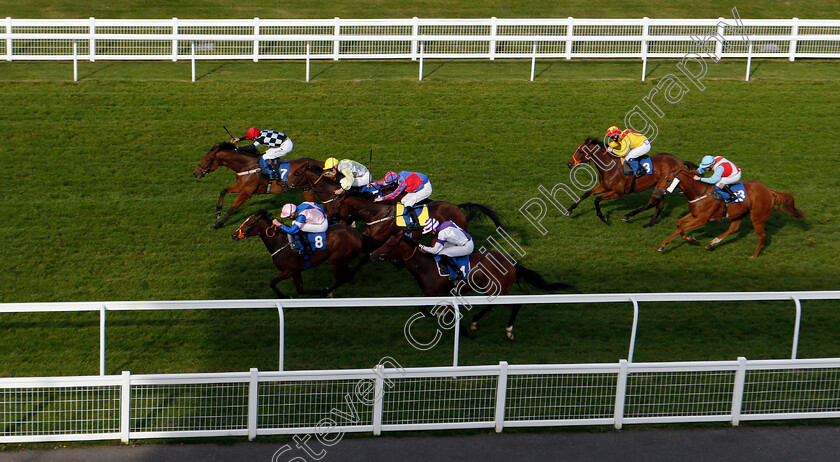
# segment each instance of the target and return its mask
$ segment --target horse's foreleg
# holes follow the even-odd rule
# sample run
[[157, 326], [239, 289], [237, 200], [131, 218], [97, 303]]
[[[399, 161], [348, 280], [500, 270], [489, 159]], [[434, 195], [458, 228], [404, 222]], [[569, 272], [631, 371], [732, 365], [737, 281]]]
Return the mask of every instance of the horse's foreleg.
[[737, 231], [741, 223], [742, 218], [740, 218], [732, 221], [729, 228], [725, 232], [718, 236], [713, 239], [703, 247], [707, 250], [712, 250], [714, 245], [718, 244], [725, 238], [734, 232]]
[[660, 198], [657, 203], [655, 211], [649, 223], [642, 226], [645, 228], [653, 226], [657, 220], [664, 207], [665, 203], [664, 198]]
[[517, 305], [510, 305], [511, 313], [509, 318], [508, 325], [506, 328], [506, 336], [510, 341], [514, 341], [513, 327], [517, 316], [520, 309], [521, 309], [521, 305], [515, 304]]
[[221, 191], [219, 199], [217, 203], [216, 209], [215, 218], [220, 218], [224, 200], [225, 196], [229, 193], [233, 193], [238, 194], [239, 192], [239, 185], [238, 183], [224, 189]]
[[647, 204], [642, 207], [627, 213], [621, 219], [626, 222], [631, 217], [639, 213], [647, 210], [655, 206], [658, 206], [662, 200], [655, 197], [651, 195], [651, 198]]
[[600, 208], [600, 201], [607, 199], [614, 199], [620, 197], [618, 194], [613, 191], [605, 194], [597, 197], [594, 202], [595, 206], [596, 213], [598, 217], [602, 221], [606, 224], [609, 223], [607, 219], [603, 214]]
[[288, 271], [284, 271], [270, 282], [270, 288], [274, 291], [278, 298], [290, 298], [289, 296], [283, 293], [277, 288], [277, 284], [281, 281], [289, 278], [293, 274]]
[[709, 217], [696, 217], [690, 214], [683, 218], [690, 217], [689, 219], [678, 225], [677, 230], [672, 233], [666, 240], [662, 242], [658, 248], [658, 251], [663, 251], [665, 246], [679, 234], [688, 240], [691, 239], [686, 238], [684, 233], [689, 230], [700, 227], [707, 223]]
[[236, 199], [233, 204], [224, 217], [219, 221], [210, 227], [211, 231], [217, 229], [224, 225], [224, 224], [232, 215], [236, 213], [241, 205], [245, 202], [252, 196], [253, 192], [241, 192], [240, 190]]
[[592, 189], [586, 192], [575, 202], [569, 207], [565, 213], [565, 215], [569, 216], [572, 210], [573, 210], [584, 200], [589, 197], [593, 195], [598, 195], [602, 194], [607, 191], [600, 183]]

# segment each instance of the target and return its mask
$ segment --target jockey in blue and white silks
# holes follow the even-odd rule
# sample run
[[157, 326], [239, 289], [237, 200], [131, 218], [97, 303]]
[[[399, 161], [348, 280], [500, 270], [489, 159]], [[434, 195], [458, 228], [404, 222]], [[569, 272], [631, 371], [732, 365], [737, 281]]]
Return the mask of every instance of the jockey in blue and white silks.
[[451, 221], [439, 222], [435, 218], [430, 218], [424, 226], [423, 233], [427, 234], [431, 233], [436, 235], [437, 241], [435, 245], [430, 247], [420, 244], [419, 247], [425, 252], [441, 256], [444, 262], [457, 273], [457, 277], [461, 278], [465, 277], [461, 270], [450, 257], [460, 257], [470, 255], [474, 249], [474, 244], [470, 235]]
[[312, 202], [303, 202], [298, 206], [288, 203], [283, 206], [280, 218], [293, 218], [293, 223], [289, 226], [283, 224], [275, 219], [274, 224], [279, 226], [281, 230], [291, 235], [296, 234], [301, 231], [311, 233], [323, 232], [327, 231], [329, 224], [328, 220], [323, 209], [319, 204]]

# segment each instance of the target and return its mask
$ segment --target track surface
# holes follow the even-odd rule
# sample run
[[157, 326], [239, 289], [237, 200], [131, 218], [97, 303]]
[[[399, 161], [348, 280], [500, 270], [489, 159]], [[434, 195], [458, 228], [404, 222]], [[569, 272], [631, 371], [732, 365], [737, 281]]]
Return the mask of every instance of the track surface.
[[[797, 460], [818, 461], [836, 461], [840, 452], [840, 427], [797, 426], [676, 430], [647, 429], [643, 430], [626, 429], [621, 431], [601, 433], [566, 432], [537, 434], [491, 434], [456, 437], [395, 437], [345, 438], [333, 446], [325, 449], [313, 440], [308, 443], [320, 461], [374, 461], [378, 462], [451, 461], [478, 460], [485, 462], [499, 461], [738, 461], [788, 462]], [[70, 461], [91, 462], [120, 460], [129, 462], [208, 461], [287, 461], [306, 462], [316, 459], [295, 448], [277, 457], [273, 456], [285, 443], [261, 443], [255, 442], [226, 445], [211, 444], [115, 446], [26, 451], [0, 454], [1, 461]]]

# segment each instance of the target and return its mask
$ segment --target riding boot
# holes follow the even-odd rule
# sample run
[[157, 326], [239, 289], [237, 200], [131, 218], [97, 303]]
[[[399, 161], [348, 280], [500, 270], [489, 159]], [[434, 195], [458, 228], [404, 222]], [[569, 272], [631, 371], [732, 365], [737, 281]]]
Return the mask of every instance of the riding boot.
[[261, 177], [269, 179], [274, 179], [275, 173], [273, 169], [270, 165], [268, 161], [266, 161], [261, 155], [259, 159], [259, 164], [261, 168], [260, 175]]
[[730, 203], [737, 199], [737, 197], [733, 191], [731, 189], [731, 185], [724, 185], [721, 189], [727, 193], [729, 195], [725, 202]]
[[298, 235], [300, 235], [303, 251], [302, 253], [305, 255], [309, 255], [313, 253], [309, 239], [307, 234], [302, 232]]
[[636, 170], [635, 175], [636, 178], [639, 178], [645, 175], [646, 174], [646, 170], [644, 168], [641, 164], [639, 164], [639, 168]]
[[465, 276], [457, 265], [452, 257], [445, 255], [439, 255], [441, 259], [450, 269], [449, 279], [451, 280], [464, 278]]
[[411, 225], [407, 228], [412, 229], [417, 229], [421, 228], [417, 214], [414, 208], [414, 206], [406, 206], [409, 215], [411, 220]]
[[288, 238], [291, 249], [295, 252], [300, 254], [302, 249], [301, 248], [295, 236], [297, 235], [293, 234], [287, 234]]

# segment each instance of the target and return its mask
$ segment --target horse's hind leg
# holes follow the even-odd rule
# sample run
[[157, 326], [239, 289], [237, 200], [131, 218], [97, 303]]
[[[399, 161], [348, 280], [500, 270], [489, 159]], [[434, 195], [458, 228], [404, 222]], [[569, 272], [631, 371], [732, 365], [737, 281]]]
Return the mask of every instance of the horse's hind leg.
[[289, 296], [283, 293], [277, 288], [277, 284], [281, 281], [286, 279], [293, 275], [288, 271], [284, 271], [270, 282], [270, 286], [277, 296], [279, 298], [290, 298]]
[[521, 305], [515, 304], [517, 305], [510, 305], [511, 312], [507, 327], [506, 328], [506, 336], [508, 340], [513, 341], [514, 339], [513, 329], [514, 323], [520, 309], [521, 309]]
[[764, 242], [766, 238], [766, 235], [763, 222], [759, 222], [753, 221], [754, 229], [758, 237], [758, 243], [754, 254], [749, 258], [757, 258], [760, 252]]
[[[652, 196], [648, 203], [642, 207], [627, 213], [621, 219], [626, 222], [630, 219], [629, 218], [639, 213], [647, 210], [655, 206], [658, 208], [662, 200]], [[653, 222], [657, 214], [655, 211]], [[644, 226], [648, 227], [650, 224]]]
[[743, 218], [739, 218], [732, 221], [729, 228], [725, 232], [708, 242], [704, 247], [707, 250], [713, 250], [713, 246], [721, 242], [725, 238], [739, 229], [742, 219]]
[[643, 225], [644, 228], [650, 227], [654, 225], [662, 211], [664, 207], [665, 203], [664, 198], [660, 198], [657, 204], [653, 215], [651, 219], [647, 224]]

